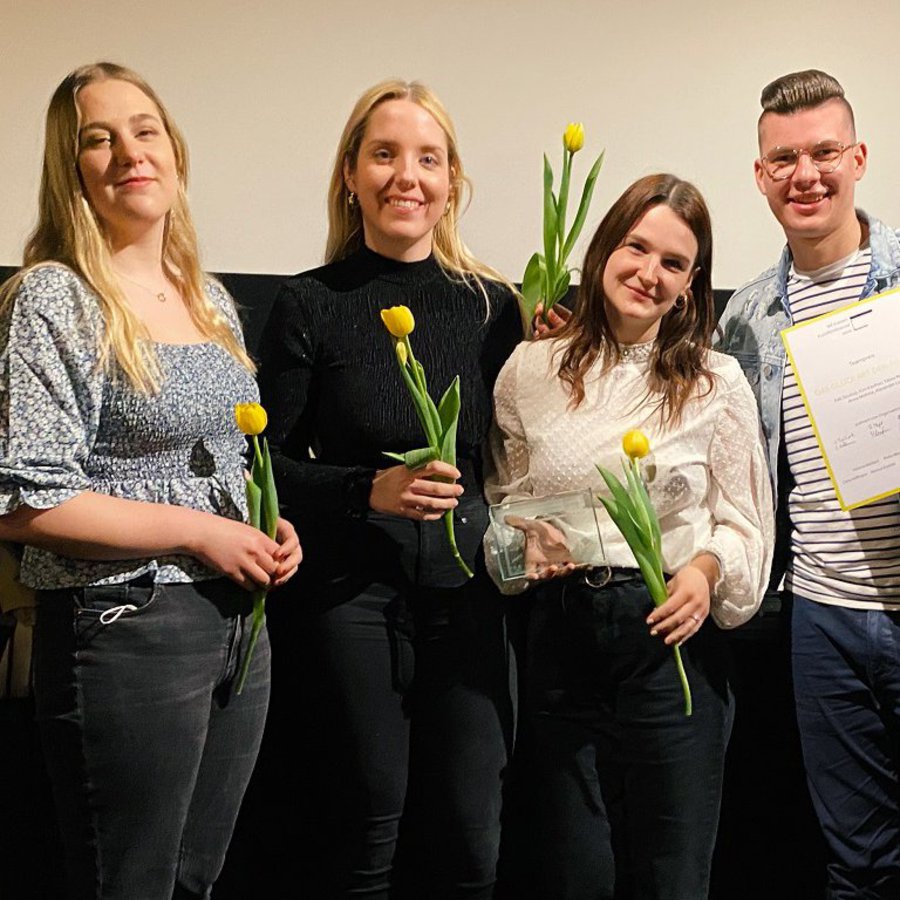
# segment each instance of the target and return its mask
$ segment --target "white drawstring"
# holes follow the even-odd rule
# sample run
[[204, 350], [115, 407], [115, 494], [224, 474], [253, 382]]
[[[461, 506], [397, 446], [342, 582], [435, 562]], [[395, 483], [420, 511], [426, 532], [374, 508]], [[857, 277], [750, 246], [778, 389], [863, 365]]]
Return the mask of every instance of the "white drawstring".
[[136, 606], [129, 604], [126, 604], [111, 608], [105, 611], [100, 615], [99, 620], [101, 624], [106, 625], [113, 623], [126, 612], [133, 612], [137, 610]]

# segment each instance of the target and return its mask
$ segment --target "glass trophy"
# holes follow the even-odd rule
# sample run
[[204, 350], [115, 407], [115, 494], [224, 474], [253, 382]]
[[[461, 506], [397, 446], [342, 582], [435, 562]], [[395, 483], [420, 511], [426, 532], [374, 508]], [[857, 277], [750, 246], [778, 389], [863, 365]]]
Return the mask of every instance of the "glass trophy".
[[525, 553], [526, 539], [539, 545], [541, 557], [549, 563], [572, 563], [579, 568], [607, 566], [593, 495], [589, 488], [579, 491], [565, 492], [542, 497], [508, 501], [490, 507], [491, 550], [495, 555], [500, 576], [504, 582], [523, 578], [527, 574]]

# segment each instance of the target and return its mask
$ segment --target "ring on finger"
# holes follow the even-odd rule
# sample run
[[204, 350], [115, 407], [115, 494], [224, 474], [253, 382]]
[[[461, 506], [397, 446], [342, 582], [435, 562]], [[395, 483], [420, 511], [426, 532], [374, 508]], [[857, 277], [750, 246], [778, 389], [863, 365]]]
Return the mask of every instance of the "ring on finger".
[[702, 624], [702, 618], [699, 616], [695, 614], [691, 614], [690, 617], [698, 626]]

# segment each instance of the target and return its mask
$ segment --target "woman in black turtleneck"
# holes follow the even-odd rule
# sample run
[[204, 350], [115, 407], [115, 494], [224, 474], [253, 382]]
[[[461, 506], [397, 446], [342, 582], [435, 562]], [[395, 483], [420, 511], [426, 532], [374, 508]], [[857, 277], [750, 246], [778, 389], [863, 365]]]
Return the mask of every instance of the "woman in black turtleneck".
[[[479, 554], [487, 517], [482, 491], [482, 448], [490, 425], [492, 388], [498, 371], [523, 334], [516, 298], [506, 281], [469, 255], [456, 232], [464, 180], [452, 125], [437, 99], [422, 85], [387, 81], [361, 96], [342, 134], [329, 195], [328, 265], [288, 280], [280, 293], [262, 344], [261, 391], [270, 416], [269, 434], [280, 495], [299, 531], [307, 556], [299, 578], [293, 634], [273, 634], [276, 655], [301, 641], [308, 673], [297, 700], [298, 724], [318, 723], [304, 739], [316, 744], [315, 771], [306, 773], [328, 809], [303, 809], [328, 833], [319, 889], [330, 896], [388, 897], [403, 804], [414, 822], [408, 833], [414, 871], [425, 881], [411, 886], [412, 897], [491, 897], [499, 835], [501, 771], [505, 766], [512, 719], [501, 602], [486, 578]], [[456, 468], [437, 461], [415, 472], [390, 464], [383, 451], [403, 452], [423, 445], [423, 434], [394, 358], [392, 340], [380, 321], [381, 308], [407, 305], [417, 320], [412, 342], [437, 397], [459, 373], [462, 399]], [[452, 507], [459, 550], [477, 575], [469, 582], [450, 555], [441, 515]]]

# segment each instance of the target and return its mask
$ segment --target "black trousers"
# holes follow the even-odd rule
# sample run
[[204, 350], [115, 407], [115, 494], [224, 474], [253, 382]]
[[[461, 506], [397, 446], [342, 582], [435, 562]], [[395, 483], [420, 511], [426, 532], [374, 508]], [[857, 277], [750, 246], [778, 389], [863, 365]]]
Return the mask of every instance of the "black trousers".
[[723, 636], [711, 620], [681, 648], [693, 695], [693, 716], [686, 717], [672, 650], [658, 637], [651, 637], [645, 619], [654, 606], [639, 575], [592, 589], [578, 574], [538, 589], [528, 625], [525, 683], [527, 741], [530, 745], [531, 817], [534, 896], [547, 900], [701, 900], [708, 895], [710, 868], [718, 821], [725, 752], [733, 717]]
[[[403, 556], [404, 565], [392, 583], [378, 577], [355, 595], [325, 609], [312, 596], [297, 596], [290, 626], [271, 618], [276, 661], [274, 716], [263, 766], [270, 772], [276, 757], [284, 759], [287, 733], [280, 725], [292, 708], [303, 737], [291, 778], [298, 864], [297, 895], [317, 899], [338, 897], [395, 898], [491, 898], [495, 881], [499, 843], [502, 780], [511, 743], [512, 707], [503, 600], [479, 565], [477, 577], [468, 582], [451, 559], [442, 522], [423, 524], [370, 514], [368, 524], [381, 529]], [[456, 533], [463, 553], [472, 560], [485, 526], [483, 502], [461, 503]], [[301, 684], [284, 669], [293, 643], [295, 664], [305, 673]], [[287, 695], [288, 677], [296, 688]]]

